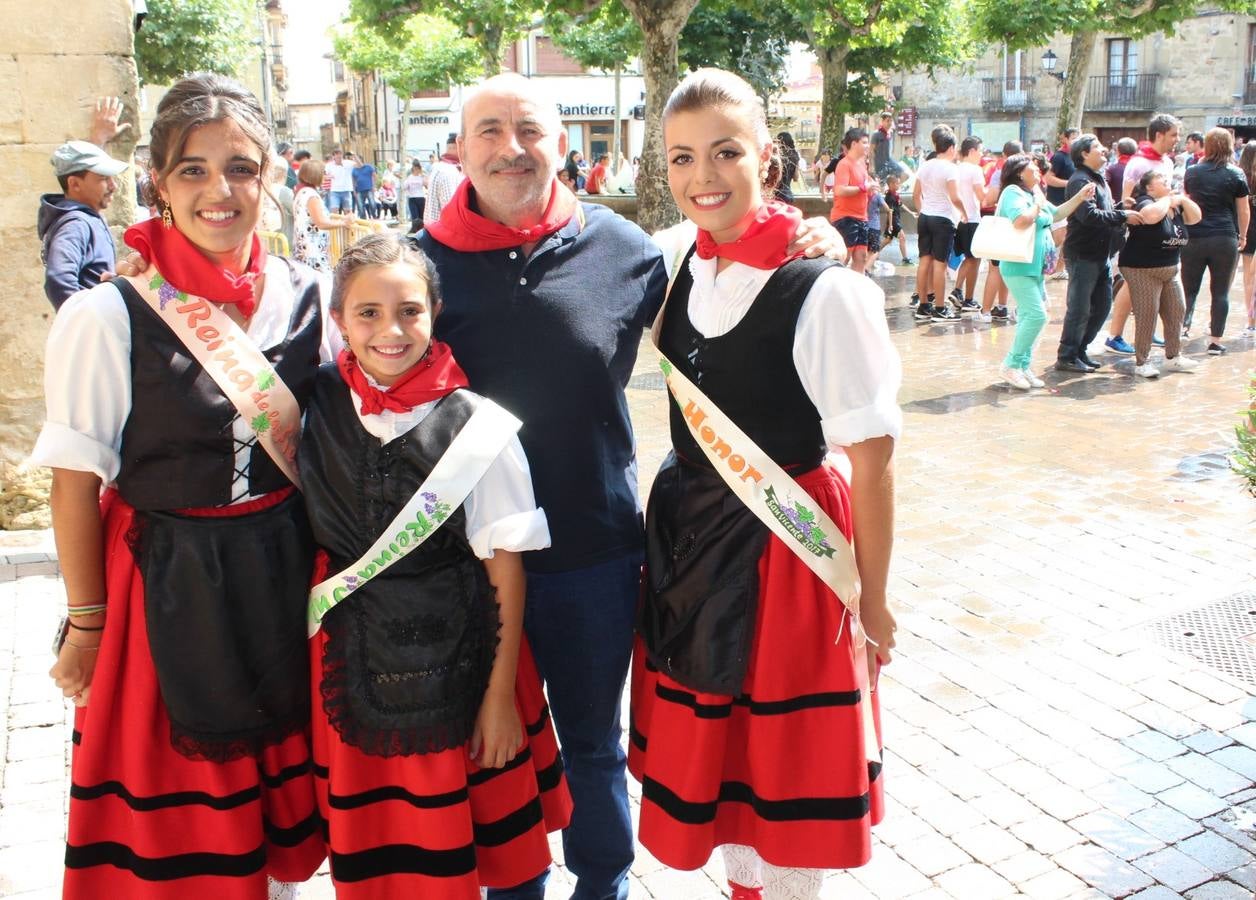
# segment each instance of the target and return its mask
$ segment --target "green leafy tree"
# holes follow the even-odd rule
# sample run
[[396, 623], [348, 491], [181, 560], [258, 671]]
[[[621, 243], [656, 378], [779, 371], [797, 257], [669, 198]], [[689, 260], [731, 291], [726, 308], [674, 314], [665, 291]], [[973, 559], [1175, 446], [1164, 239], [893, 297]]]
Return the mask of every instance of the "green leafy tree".
[[946, 0], [821, 0], [817, 3], [806, 0], [788, 0], [788, 4], [801, 21], [809, 44], [816, 56], [821, 70], [823, 90], [821, 117], [820, 146], [837, 147], [844, 132], [846, 114], [875, 112], [885, 102], [876, 92], [876, 72], [922, 67], [950, 67], [962, 63], [973, 46], [959, 5]]
[[680, 37], [679, 59], [683, 69], [692, 70], [704, 67], [714, 67], [734, 71], [749, 82], [765, 103], [784, 88], [789, 45], [802, 31], [802, 23], [789, 7], [777, 3], [752, 5], [744, 0], [704, 0], [692, 13]]
[[194, 72], [208, 71], [229, 75], [236, 74], [251, 49], [251, 39], [258, 31], [255, 8], [250, 0], [148, 0], [146, 17], [135, 37], [135, 58], [140, 81], [146, 84], [167, 84]]
[[416, 14], [427, 14], [453, 23], [463, 36], [474, 42], [479, 52], [483, 75], [487, 77], [500, 73], [503, 47], [518, 38], [539, 15], [539, 0], [350, 0], [349, 17], [356, 26], [374, 29], [389, 43], [399, 45], [408, 41], [407, 24]]
[[[1176, 24], [1198, 13], [1199, 4], [1193, 0], [1038, 0], [1030, 4], [1014, 4], [1008, 0], [970, 0], [969, 14], [977, 37], [992, 42], [1005, 44], [1011, 49], [1039, 48], [1061, 34], [1070, 35], [1070, 45], [1058, 116], [1058, 131], [1080, 126], [1084, 108], [1085, 90], [1093, 49], [1100, 33], [1109, 32], [1133, 38], [1161, 32], [1172, 32]], [[1252, 13], [1252, 0], [1211, 0], [1210, 7], [1227, 11]]]
[[406, 20], [394, 38], [387, 38], [378, 31], [349, 22], [343, 22], [334, 30], [332, 36], [335, 53], [349, 68], [362, 72], [374, 70], [403, 97], [424, 89], [440, 89], [452, 84], [469, 84], [482, 74], [482, 62], [479, 48], [451, 22], [425, 14], [416, 14]]

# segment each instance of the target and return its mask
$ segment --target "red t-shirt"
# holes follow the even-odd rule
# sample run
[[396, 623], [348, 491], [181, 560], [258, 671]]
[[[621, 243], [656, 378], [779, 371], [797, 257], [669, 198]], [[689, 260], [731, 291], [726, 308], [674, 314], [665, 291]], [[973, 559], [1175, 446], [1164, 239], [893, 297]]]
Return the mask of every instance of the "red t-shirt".
[[[853, 218], [863, 221], [867, 221], [868, 191], [868, 174], [865, 160], [861, 159], [857, 162], [846, 155], [838, 164], [834, 172], [834, 203], [831, 213], [831, 220], [835, 221], [842, 218]], [[837, 190], [844, 186], [855, 186], [861, 188], [858, 193], [844, 196], [837, 194]]]
[[607, 166], [599, 162], [592, 168], [586, 181], [585, 191], [589, 194], [598, 194], [602, 193], [607, 174]]

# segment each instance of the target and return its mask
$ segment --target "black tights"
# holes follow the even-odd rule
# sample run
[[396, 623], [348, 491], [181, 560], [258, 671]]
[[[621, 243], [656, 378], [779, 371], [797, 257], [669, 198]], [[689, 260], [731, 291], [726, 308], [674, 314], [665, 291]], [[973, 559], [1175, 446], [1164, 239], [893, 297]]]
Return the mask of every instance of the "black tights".
[[1231, 235], [1191, 237], [1181, 252], [1181, 271], [1185, 295], [1185, 311], [1184, 327], [1189, 328], [1191, 324], [1195, 305], [1205, 269], [1209, 272], [1211, 300], [1210, 321], [1210, 334], [1216, 340], [1223, 335], [1229, 308], [1229, 292], [1238, 259], [1237, 236]]

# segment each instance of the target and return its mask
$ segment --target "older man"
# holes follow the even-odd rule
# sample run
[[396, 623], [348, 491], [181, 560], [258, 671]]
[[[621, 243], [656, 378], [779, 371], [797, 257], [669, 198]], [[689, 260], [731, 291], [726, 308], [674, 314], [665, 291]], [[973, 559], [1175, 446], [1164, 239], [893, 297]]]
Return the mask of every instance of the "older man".
[[[563, 840], [566, 865], [578, 878], [574, 899], [625, 898], [633, 844], [620, 725], [620, 697], [627, 673], [643, 549], [643, 523], [638, 499], [634, 439], [624, 392], [643, 330], [661, 305], [666, 281], [661, 253], [639, 228], [601, 206], [579, 204], [565, 191], [569, 219], [546, 217], [568, 141], [554, 105], [545, 101], [525, 78], [505, 74], [488, 80], [465, 104], [457, 147], [468, 182], [459, 188], [442, 218], [451, 228], [429, 228], [418, 242], [436, 263], [445, 303], [435, 331], [450, 344], [475, 390], [496, 400], [524, 422], [520, 437], [529, 459], [537, 498], [549, 518], [552, 548], [525, 555], [528, 583], [524, 626], [546, 687], [576, 808]], [[543, 897], [545, 874], [534, 882], [494, 894], [499, 897]]]

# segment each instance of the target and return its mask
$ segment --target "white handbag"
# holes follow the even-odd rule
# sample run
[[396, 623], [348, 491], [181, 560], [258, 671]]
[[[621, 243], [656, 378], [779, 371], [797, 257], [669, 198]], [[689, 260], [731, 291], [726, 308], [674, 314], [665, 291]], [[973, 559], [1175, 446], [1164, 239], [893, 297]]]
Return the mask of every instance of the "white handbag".
[[1021, 228], [1016, 227], [1012, 220], [996, 215], [982, 217], [974, 234], [971, 244], [973, 255], [980, 258], [1019, 263], [1030, 263], [1034, 257], [1037, 223]]

